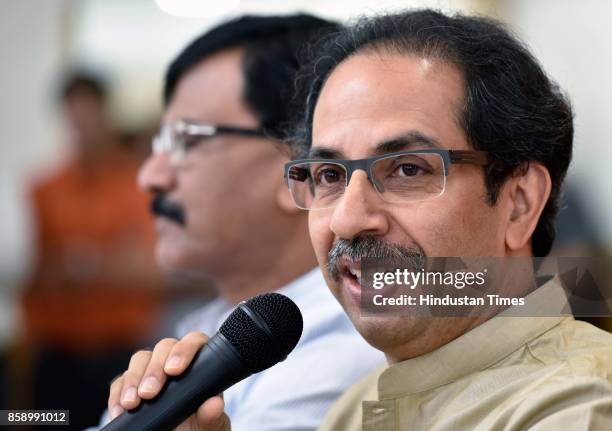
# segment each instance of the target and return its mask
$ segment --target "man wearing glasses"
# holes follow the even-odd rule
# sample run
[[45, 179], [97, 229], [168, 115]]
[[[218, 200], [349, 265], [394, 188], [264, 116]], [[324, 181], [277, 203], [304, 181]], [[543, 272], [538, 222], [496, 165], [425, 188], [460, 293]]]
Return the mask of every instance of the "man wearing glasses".
[[[612, 336], [572, 317], [549, 314], [544, 317], [508, 317], [521, 308], [513, 307], [494, 317], [485, 314], [462, 317], [364, 315], [362, 262], [370, 258], [417, 260], [437, 256], [526, 258], [548, 254], [555, 236], [554, 224], [562, 182], [571, 159], [573, 132], [571, 107], [554, 83], [548, 79], [532, 55], [498, 24], [481, 18], [445, 15], [426, 10], [370, 18], [341, 33], [316, 53], [317, 68], [312, 68], [304, 120], [297, 140], [299, 153], [308, 157], [288, 163], [284, 171], [296, 206], [309, 210], [309, 232], [328, 285], [364, 338], [385, 354], [390, 366], [382, 372], [375, 372], [349, 390], [333, 407], [320, 430], [612, 430]], [[567, 302], [557, 277], [533, 289], [516, 273], [511, 283], [514, 297], [523, 297], [536, 313], [551, 304]]]
[[[294, 77], [299, 65], [297, 56], [309, 40], [339, 29], [336, 24], [306, 15], [285, 17], [245, 17], [220, 25], [193, 42], [177, 57], [168, 70], [164, 94], [166, 104], [161, 131], [153, 142], [153, 153], [141, 169], [139, 180], [142, 187], [151, 193], [159, 237], [156, 251], [158, 263], [169, 272], [212, 280], [220, 297], [179, 324], [181, 341], [166, 339], [159, 342], [152, 351], [141, 351], [134, 354], [126, 372], [112, 384], [108, 406], [111, 418], [155, 396], [169, 375], [180, 374], [190, 362], [193, 352], [205, 343], [208, 335], [214, 334], [236, 304], [259, 293], [276, 291], [291, 297], [301, 309], [304, 321], [304, 331], [300, 342], [287, 361], [245, 380], [226, 391], [223, 399], [216, 397], [208, 404], [226, 409], [222, 421], [232, 421], [233, 428], [239, 430], [312, 430], [319, 424], [330, 405], [346, 388], [375, 368], [384, 364], [384, 357], [361, 338], [330, 293], [317, 266], [307, 231], [307, 214], [295, 207], [281, 175], [283, 165], [288, 159], [289, 148], [280, 141], [286, 136], [293, 101]], [[210, 405], [197, 412], [205, 417]], [[186, 422], [194, 425], [195, 415]]]
[[[612, 430], [612, 336], [589, 325], [564, 316], [511, 317], [515, 307], [505, 309], [502, 315], [461, 317], [363, 315], [361, 262], [369, 258], [418, 260], [434, 256], [519, 257], [546, 256], [554, 239], [554, 223], [562, 183], [571, 158], [573, 133], [572, 114], [569, 104], [526, 49], [496, 23], [481, 18], [449, 17], [429, 9], [367, 19], [339, 33], [315, 53], [312, 66], [306, 68], [308, 95], [303, 123], [296, 141], [298, 153], [304, 156], [285, 165], [285, 175], [296, 207], [309, 210], [309, 233], [328, 285], [364, 338], [386, 355], [390, 367], [373, 373], [350, 389], [331, 409], [320, 431], [429, 430]], [[550, 304], [567, 303], [557, 277], [533, 289], [516, 277], [513, 281], [514, 296], [527, 298], [535, 311]], [[199, 430], [227, 430], [219, 404], [212, 399], [203, 404], [209, 408], [198, 419]]]

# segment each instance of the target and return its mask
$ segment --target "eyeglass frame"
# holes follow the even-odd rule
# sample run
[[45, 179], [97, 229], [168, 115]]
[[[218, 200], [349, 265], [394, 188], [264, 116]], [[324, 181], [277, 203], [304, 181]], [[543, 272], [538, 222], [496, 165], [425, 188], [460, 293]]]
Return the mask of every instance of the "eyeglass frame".
[[[378, 193], [382, 194], [384, 190], [381, 185], [374, 181], [372, 173], [372, 167], [377, 161], [388, 158], [407, 155], [430, 154], [435, 154], [440, 156], [443, 161], [444, 177], [448, 177], [451, 164], [469, 164], [479, 166], [485, 166], [491, 162], [488, 151], [472, 150], [425, 149], [422, 150], [412, 150], [393, 152], [362, 159], [299, 159], [288, 162], [284, 165], [284, 178], [288, 188], [292, 195], [291, 187], [289, 185], [289, 172], [292, 167], [306, 163], [334, 164], [343, 166], [346, 172], [345, 189], [349, 184], [353, 174], [357, 170], [361, 170], [365, 171], [369, 182], [374, 186]], [[314, 208], [305, 208], [299, 207], [296, 202], [296, 206], [303, 209], [311, 210]], [[446, 190], [446, 186], [441, 194]]]
[[[172, 133], [183, 134], [194, 137], [211, 137], [223, 135], [228, 135], [252, 137], [270, 138], [264, 128], [251, 128], [222, 125], [215, 125], [201, 122], [180, 120], [175, 123], [163, 125], [157, 134], [152, 138], [152, 150], [153, 154], [160, 154], [166, 152], [170, 153], [171, 155], [176, 154], [178, 158], [182, 160], [187, 149], [186, 145], [181, 146], [176, 144], [174, 139]], [[182, 150], [179, 152], [175, 151]]]

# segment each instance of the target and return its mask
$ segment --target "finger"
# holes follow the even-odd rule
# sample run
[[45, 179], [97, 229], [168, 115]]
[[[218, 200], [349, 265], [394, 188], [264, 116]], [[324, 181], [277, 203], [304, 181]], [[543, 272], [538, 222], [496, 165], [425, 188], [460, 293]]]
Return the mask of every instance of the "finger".
[[143, 350], [137, 352], [131, 357], [128, 369], [122, 376], [122, 385], [120, 398], [119, 402], [122, 408], [127, 410], [135, 408], [140, 402], [140, 398], [138, 395], [137, 389], [151, 357], [152, 352]]
[[224, 402], [223, 398], [219, 396], [215, 396], [208, 399], [199, 407], [196, 413], [196, 417], [198, 429], [204, 429], [207, 431], [223, 431], [230, 430], [230, 419], [224, 411]]
[[110, 418], [113, 419], [119, 415], [124, 411], [120, 404], [120, 397], [122, 389], [123, 384], [123, 380], [122, 376], [113, 381], [111, 384], [107, 408], [109, 412]]
[[[193, 414], [186, 420], [177, 427], [174, 431], [186, 431], [199, 430], [203, 429], [202, 426], [207, 426], [206, 430], [210, 429], [210, 424], [206, 424], [208, 419], [204, 418], [204, 425], [200, 425], [198, 422], [197, 414]], [[231, 428], [229, 418], [228, 416], [227, 419], [219, 417], [214, 424], [214, 426], [220, 425], [221, 429], [225, 429], [229, 430]], [[204, 415], [213, 417], [220, 416], [218, 412], [213, 410], [213, 413], [203, 413]], [[220, 393], [217, 397], [224, 401], [223, 394], [224, 393]], [[220, 406], [221, 410], [222, 414], [224, 409], [224, 404]], [[208, 403], [206, 408], [208, 409], [211, 403]], [[215, 408], [213, 404], [213, 409]]]
[[192, 431], [197, 430], [197, 426], [195, 422], [194, 416], [191, 416], [177, 427], [173, 430], [176, 431]]
[[153, 351], [145, 371], [144, 372], [138, 388], [138, 395], [143, 399], [150, 399], [156, 396], [166, 382], [166, 375], [164, 371], [164, 365], [169, 354], [173, 347], [177, 342], [179, 341], [173, 338], [166, 338], [157, 343]]
[[182, 373], [192, 361], [196, 353], [205, 345], [209, 338], [206, 334], [199, 332], [190, 332], [174, 345], [165, 364], [164, 370], [166, 374], [174, 376]]

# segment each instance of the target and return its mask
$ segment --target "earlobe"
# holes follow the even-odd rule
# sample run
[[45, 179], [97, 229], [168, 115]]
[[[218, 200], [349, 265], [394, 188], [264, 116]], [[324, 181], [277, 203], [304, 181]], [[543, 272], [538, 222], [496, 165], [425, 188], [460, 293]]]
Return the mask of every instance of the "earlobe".
[[513, 251], [517, 251], [522, 249], [528, 245], [539, 220], [541, 214], [548, 200], [551, 190], [551, 180], [550, 175], [546, 167], [538, 163], [529, 163], [526, 169], [522, 171], [515, 177], [510, 180], [511, 184], [510, 197], [512, 205], [506, 232], [506, 244], [509, 249]]
[[304, 211], [296, 206], [291, 195], [285, 179], [282, 174], [282, 168], [286, 162], [290, 160], [288, 152], [289, 151], [286, 145], [279, 145], [275, 148], [280, 152], [276, 155], [280, 157], [279, 172], [276, 182], [276, 194], [275, 192], [276, 203], [279, 209], [286, 214], [293, 214]]
[[293, 199], [287, 186], [283, 178], [283, 180], [277, 190], [276, 196], [277, 204], [282, 211], [289, 214], [297, 213], [303, 211], [294, 204]]

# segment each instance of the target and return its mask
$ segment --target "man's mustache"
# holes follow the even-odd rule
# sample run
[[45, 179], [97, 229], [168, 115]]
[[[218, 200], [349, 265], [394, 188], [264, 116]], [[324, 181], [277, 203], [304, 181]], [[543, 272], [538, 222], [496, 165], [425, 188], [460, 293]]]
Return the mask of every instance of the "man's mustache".
[[151, 200], [150, 211], [156, 216], [163, 217], [172, 221], [181, 226], [185, 226], [185, 213], [182, 207], [178, 204], [170, 201], [166, 193], [159, 193]]
[[360, 261], [364, 259], [374, 259], [382, 261], [386, 265], [394, 265], [399, 267], [408, 268], [419, 269], [424, 267], [426, 255], [423, 249], [417, 245], [413, 247], [405, 247], [401, 245], [387, 242], [379, 238], [372, 235], [362, 235], [349, 240], [345, 239], [341, 239], [336, 242], [328, 254], [328, 260], [326, 268], [331, 277], [337, 281], [340, 277], [340, 259], [348, 259], [354, 261]]

